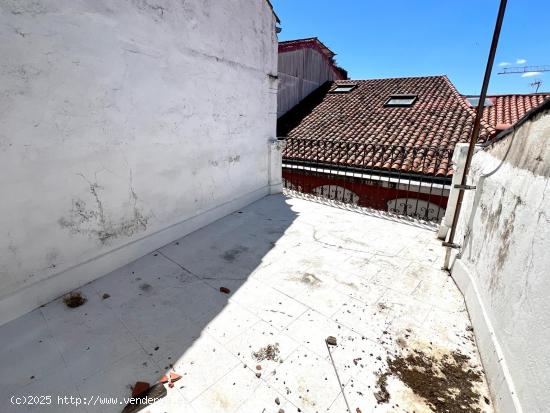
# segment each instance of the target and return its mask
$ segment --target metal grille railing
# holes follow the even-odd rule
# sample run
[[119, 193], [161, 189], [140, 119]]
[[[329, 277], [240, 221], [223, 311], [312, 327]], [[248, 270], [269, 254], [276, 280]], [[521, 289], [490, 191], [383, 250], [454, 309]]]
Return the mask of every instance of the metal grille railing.
[[452, 173], [451, 162], [452, 150], [445, 148], [394, 146], [345, 141], [299, 139], [286, 139], [283, 154], [283, 186], [288, 189], [345, 203], [387, 211], [396, 214], [426, 221], [439, 222], [444, 215], [450, 188]]

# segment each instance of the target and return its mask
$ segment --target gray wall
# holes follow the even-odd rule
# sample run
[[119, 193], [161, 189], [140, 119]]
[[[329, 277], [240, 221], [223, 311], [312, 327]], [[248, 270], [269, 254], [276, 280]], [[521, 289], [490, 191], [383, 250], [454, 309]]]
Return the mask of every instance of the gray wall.
[[0, 185], [2, 192], [0, 223], [0, 323], [21, 314], [244, 205], [268, 193], [269, 153], [268, 139], [275, 137], [276, 117], [276, 71], [277, 45], [273, 12], [264, 0], [111, 1], [93, 0], [0, 0]]
[[335, 80], [341, 78], [334, 72], [333, 67], [320, 51], [310, 48], [305, 48], [278, 54], [278, 71], [279, 83], [277, 116], [281, 116], [291, 109], [304, 98], [320, 86], [327, 81]]
[[[478, 345], [496, 403], [495, 411], [540, 413], [548, 411], [550, 400], [548, 385], [550, 378], [550, 357], [547, 349], [550, 342], [550, 224], [550, 111], [545, 111], [518, 128], [514, 135], [510, 135], [488, 150], [477, 152], [474, 156], [468, 182], [477, 186], [476, 192], [467, 190], [456, 240], [462, 245], [462, 256], [454, 262], [452, 272], [465, 297], [478, 341]], [[483, 177], [501, 165], [491, 176]], [[509, 147], [509, 154], [501, 164]]]

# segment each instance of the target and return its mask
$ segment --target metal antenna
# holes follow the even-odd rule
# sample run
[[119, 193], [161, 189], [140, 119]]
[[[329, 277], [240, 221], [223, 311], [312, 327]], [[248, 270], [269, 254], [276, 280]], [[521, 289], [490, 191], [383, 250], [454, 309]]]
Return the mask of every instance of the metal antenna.
[[540, 66], [531, 66], [509, 67], [504, 67], [501, 72], [496, 73], [499, 75], [518, 74], [538, 72], [546, 72], [550, 71], [550, 65], [544, 65]]
[[543, 80], [537, 80], [531, 83], [530, 84], [531, 87], [536, 87], [535, 92], [536, 93], [538, 93], [538, 91], [543, 82], [541, 81]]

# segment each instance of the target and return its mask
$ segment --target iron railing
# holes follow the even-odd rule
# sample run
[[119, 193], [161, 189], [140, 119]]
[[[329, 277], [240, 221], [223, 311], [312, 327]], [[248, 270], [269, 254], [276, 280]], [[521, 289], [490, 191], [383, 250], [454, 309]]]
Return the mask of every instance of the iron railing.
[[451, 161], [452, 149], [421, 146], [414, 147], [375, 144], [347, 141], [300, 139], [286, 139], [283, 154], [283, 184], [286, 189], [345, 203], [384, 211], [425, 221], [439, 222], [444, 215], [451, 184], [452, 174]]

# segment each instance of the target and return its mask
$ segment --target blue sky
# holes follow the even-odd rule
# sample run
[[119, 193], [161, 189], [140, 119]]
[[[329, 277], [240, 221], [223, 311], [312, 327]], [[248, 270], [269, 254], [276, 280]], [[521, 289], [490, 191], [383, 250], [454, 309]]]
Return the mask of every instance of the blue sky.
[[[279, 35], [279, 41], [307, 37], [317, 37], [335, 52], [338, 64], [348, 70], [350, 78], [357, 79], [446, 74], [462, 94], [478, 94], [481, 84], [499, 4], [499, 0], [381, 0], [271, 0], [276, 12], [281, 20], [282, 31]], [[550, 71], [531, 77], [522, 77], [518, 74], [512, 75], [498, 75], [499, 63], [508, 62], [513, 66], [532, 65], [550, 65], [550, 0], [509, 0], [500, 39], [489, 91], [494, 94], [535, 92], [529, 84], [535, 80], [542, 80], [543, 84], [538, 91], [550, 91]]]

